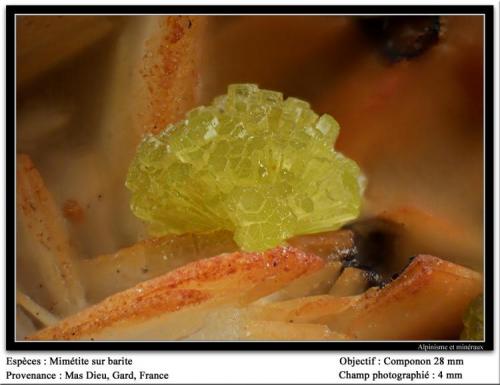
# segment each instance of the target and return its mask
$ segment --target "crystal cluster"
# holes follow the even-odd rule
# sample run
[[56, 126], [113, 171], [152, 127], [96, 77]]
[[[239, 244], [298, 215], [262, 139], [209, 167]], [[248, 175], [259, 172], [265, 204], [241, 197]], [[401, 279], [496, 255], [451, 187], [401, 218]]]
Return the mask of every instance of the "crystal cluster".
[[294, 235], [312, 233], [335, 229], [359, 215], [362, 191], [362, 175], [356, 163], [334, 150], [333, 145], [339, 131], [338, 123], [329, 115], [318, 116], [305, 101], [290, 97], [283, 101], [282, 93], [261, 89], [251, 84], [229, 85], [227, 95], [217, 97], [211, 105], [195, 108], [187, 114], [186, 119], [168, 127], [158, 135], [148, 135], [144, 138], [130, 167], [126, 185], [132, 191], [131, 207], [134, 214], [149, 224], [152, 235], [177, 234], [188, 232], [203, 232], [223, 229], [232, 231], [236, 242], [245, 251], [259, 251], [273, 247]]
[[483, 340], [484, 336], [483, 298], [484, 298], [481, 294], [471, 303], [465, 313], [463, 318], [464, 328], [460, 336], [462, 340]]

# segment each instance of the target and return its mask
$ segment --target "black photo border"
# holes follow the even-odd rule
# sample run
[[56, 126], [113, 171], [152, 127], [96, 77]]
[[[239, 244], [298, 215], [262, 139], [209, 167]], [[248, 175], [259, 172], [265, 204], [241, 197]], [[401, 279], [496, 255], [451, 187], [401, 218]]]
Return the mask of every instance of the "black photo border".
[[[95, 5], [53, 6], [39, 5], [6, 5], [6, 119], [5, 123], [6, 153], [6, 247], [5, 251], [6, 275], [6, 323], [5, 338], [7, 351], [236, 351], [394, 351], [423, 350], [421, 345], [441, 347], [447, 351], [491, 351], [494, 347], [494, 234], [494, 79], [494, 27], [493, 23], [494, 7], [490, 5], [297, 5], [271, 5], [267, 6], [237, 5], [166, 5], [162, 6], [132, 5], [123, 6]], [[483, 15], [484, 20], [484, 208], [485, 338], [484, 342], [436, 341], [413, 341], [309, 342], [246, 342], [232, 341], [210, 342], [180, 342], [175, 341], [141, 342], [125, 341], [121, 342], [77, 341], [15, 341], [15, 291], [14, 285], [15, 269], [15, 186], [16, 180], [15, 159], [16, 153], [15, 128], [15, 17], [19, 14], [205, 14], [222, 15], [243, 14], [388, 14], [468, 14]], [[463, 350], [464, 345], [470, 349]]]

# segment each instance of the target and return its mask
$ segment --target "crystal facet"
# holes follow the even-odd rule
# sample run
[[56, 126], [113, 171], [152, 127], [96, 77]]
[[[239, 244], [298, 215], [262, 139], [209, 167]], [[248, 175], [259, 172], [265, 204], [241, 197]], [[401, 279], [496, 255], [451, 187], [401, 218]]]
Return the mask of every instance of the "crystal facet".
[[210, 106], [196, 108], [188, 113], [185, 119], [155, 135], [149, 135], [144, 138], [130, 167], [126, 185], [132, 191], [131, 207], [134, 214], [150, 225], [151, 232], [155, 235], [201, 232], [225, 229], [233, 232], [235, 240], [244, 251], [259, 251], [273, 247], [294, 235], [312, 233], [336, 229], [359, 215], [364, 179], [356, 163], [333, 149], [339, 130], [337, 122], [329, 115], [318, 116], [305, 101], [291, 97], [283, 101], [282, 93], [260, 89], [254, 84], [235, 84], [229, 86], [227, 95], [217, 97]]

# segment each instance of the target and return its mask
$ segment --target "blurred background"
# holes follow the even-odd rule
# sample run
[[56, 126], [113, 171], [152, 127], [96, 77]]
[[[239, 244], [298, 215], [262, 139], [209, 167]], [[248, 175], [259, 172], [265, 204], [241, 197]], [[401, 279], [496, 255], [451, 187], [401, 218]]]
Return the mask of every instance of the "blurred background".
[[[156, 132], [169, 123], [180, 119], [187, 110], [225, 92], [228, 84], [249, 82], [309, 101], [317, 113], [329, 113], [339, 122], [341, 129], [336, 148], [359, 163], [368, 180], [364, 217], [388, 218], [407, 227], [420, 245], [418, 251], [446, 254], [439, 256], [482, 270], [483, 197], [483, 21], [481, 16], [363, 17], [333, 16], [222, 16], [218, 17], [156, 16], [109, 17], [105, 16], [33, 16], [17, 18], [17, 152], [30, 155], [66, 218], [75, 244], [83, 258], [112, 252], [145, 236], [141, 225], [130, 213], [124, 181], [127, 169], [140, 137], [146, 132]], [[401, 253], [409, 257], [416, 247], [401, 245]]]

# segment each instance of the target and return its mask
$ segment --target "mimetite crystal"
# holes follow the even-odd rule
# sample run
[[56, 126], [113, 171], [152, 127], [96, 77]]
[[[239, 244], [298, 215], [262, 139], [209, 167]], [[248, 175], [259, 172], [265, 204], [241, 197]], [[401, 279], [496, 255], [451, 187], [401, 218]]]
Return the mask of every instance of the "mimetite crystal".
[[196, 108], [189, 112], [184, 120], [169, 126], [159, 134], [145, 136], [129, 169], [126, 185], [132, 193], [131, 208], [135, 215], [148, 224], [152, 235], [177, 234], [191, 232], [204, 232], [223, 229], [233, 232], [236, 243], [245, 251], [260, 251], [276, 246], [292, 236], [336, 229], [359, 216], [363, 186], [363, 177], [356, 163], [334, 150], [333, 146], [339, 132], [339, 124], [329, 115], [318, 116], [305, 101], [291, 97], [284, 100], [282, 93], [261, 89], [252, 84], [229, 85], [227, 94], [216, 98], [211, 105]]

